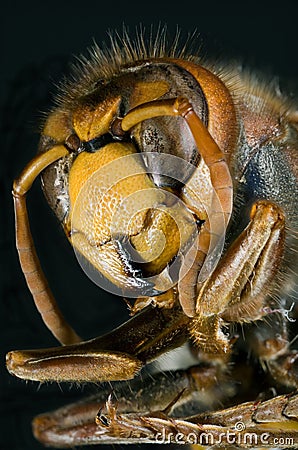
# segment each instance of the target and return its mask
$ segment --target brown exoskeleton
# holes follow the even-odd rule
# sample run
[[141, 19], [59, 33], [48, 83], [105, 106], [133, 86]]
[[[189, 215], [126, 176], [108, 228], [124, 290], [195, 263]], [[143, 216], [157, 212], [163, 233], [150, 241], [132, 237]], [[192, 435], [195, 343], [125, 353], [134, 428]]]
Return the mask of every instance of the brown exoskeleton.
[[[46, 120], [42, 133], [39, 152], [14, 183], [17, 246], [23, 272], [42, 319], [63, 346], [57, 348], [9, 352], [7, 356], [8, 371], [21, 378], [42, 381], [115, 382], [112, 387], [85, 401], [36, 418], [33, 425], [35, 436], [44, 444], [60, 448], [99, 443], [194, 443], [211, 447], [298, 447], [298, 352], [290, 346], [288, 325], [295, 321], [297, 229], [297, 151], [298, 141], [297, 110], [285, 98], [236, 68], [225, 71], [173, 47], [167, 52], [160, 36], [147, 47], [142, 39], [114, 44], [109, 54], [95, 48], [92, 58], [84, 63], [76, 79], [63, 88], [57, 104]], [[57, 306], [41, 269], [31, 236], [26, 208], [26, 195], [36, 177], [41, 174], [46, 198], [61, 223], [83, 266], [100, 285], [118, 294], [138, 299], [131, 308], [132, 318], [109, 334], [84, 342], [68, 324]], [[161, 373], [143, 379], [135, 376], [147, 363], [188, 342], [196, 363], [187, 369]], [[268, 399], [261, 397], [263, 386], [256, 386], [268, 371], [271, 385], [280, 390]], [[245, 359], [250, 351], [260, 360], [263, 373], [261, 378], [257, 364], [246, 365]], [[246, 391], [237, 385], [240, 378], [245, 379]], [[238, 336], [237, 324], [244, 329]], [[132, 380], [128, 386], [122, 380]]]

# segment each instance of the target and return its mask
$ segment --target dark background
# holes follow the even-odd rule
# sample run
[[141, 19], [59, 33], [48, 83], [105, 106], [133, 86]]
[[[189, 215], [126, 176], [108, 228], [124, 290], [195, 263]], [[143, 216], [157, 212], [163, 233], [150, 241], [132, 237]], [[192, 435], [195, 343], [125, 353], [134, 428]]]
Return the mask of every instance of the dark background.
[[[94, 38], [99, 45], [103, 40], [108, 41], [107, 33], [108, 29], [121, 31], [124, 22], [133, 33], [136, 25], [167, 24], [172, 37], [178, 24], [184, 37], [197, 28], [203, 43], [203, 53], [217, 57], [224, 61], [235, 58], [254, 69], [262, 69], [269, 78], [279, 77], [282, 89], [287, 89], [291, 97], [298, 94], [298, 70], [297, 49], [298, 35], [296, 2], [284, 1], [280, 4], [278, 10], [247, 7], [246, 11], [236, 4], [228, 10], [226, 5], [219, 7], [212, 2], [209, 10], [201, 1], [173, 3], [168, 2], [131, 4], [109, 1], [104, 8], [99, 0], [95, 2], [55, 2], [13, 1], [1, 7], [0, 31], [1, 35], [1, 140], [0, 193], [1, 197], [0, 246], [1, 250], [0, 269], [1, 282], [0, 287], [1, 348], [0, 377], [0, 449], [36, 450], [43, 447], [32, 438], [30, 422], [34, 415], [65, 404], [91, 389], [54, 385], [41, 385], [12, 378], [6, 371], [4, 355], [8, 350], [54, 346], [56, 342], [41, 321], [26, 287], [14, 247], [14, 225], [12, 203], [10, 191], [13, 179], [36, 152], [40, 115], [50, 104], [55, 82], [68, 72], [68, 63], [74, 60], [73, 55], [86, 54], [86, 48], [91, 46]], [[44, 200], [37, 181], [28, 197], [28, 203], [36, 245], [51, 286], [66, 316], [76, 329], [85, 339], [102, 334], [122, 322], [127, 315], [126, 307], [122, 299], [110, 297], [92, 284], [79, 267], [73, 253]]]

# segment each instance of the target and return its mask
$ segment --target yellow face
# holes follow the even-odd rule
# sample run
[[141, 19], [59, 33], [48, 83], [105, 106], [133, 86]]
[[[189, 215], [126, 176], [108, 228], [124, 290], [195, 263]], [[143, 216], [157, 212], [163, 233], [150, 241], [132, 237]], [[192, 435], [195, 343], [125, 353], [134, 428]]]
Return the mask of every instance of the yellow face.
[[[155, 121], [147, 120], [119, 138], [113, 138], [113, 130], [119, 116], [123, 117], [135, 107], [152, 101], [177, 95], [166, 76], [162, 79], [146, 81], [142, 71], [138, 77], [127, 74], [82, 96], [74, 106], [59, 108], [50, 115], [43, 131], [44, 138], [67, 144], [78, 141], [76, 154], [56, 165], [55, 172], [67, 172], [67, 177], [54, 178], [54, 185], [63, 186], [57, 194], [67, 205], [62, 216], [64, 227], [84, 269], [92, 268], [92, 273], [100, 273], [104, 278], [94, 279], [101, 286], [119, 294], [134, 297], [156, 295], [171, 288], [177, 281], [181, 256], [192, 242], [197, 231], [196, 217], [185, 205], [185, 196], [181, 189], [181, 178], [190, 177], [194, 167], [182, 158], [184, 151], [192, 156], [196, 151], [190, 132], [180, 118], [164, 118]], [[176, 160], [171, 168], [178, 139]], [[101, 280], [109, 280], [108, 286]], [[116, 286], [116, 292], [110, 286]]]
[[130, 295], [148, 295], [166, 290], [173, 284], [163, 271], [186, 244], [194, 228], [194, 221], [190, 219], [190, 214], [170, 192], [157, 188], [147, 173], [141, 157], [132, 144], [112, 143], [107, 145], [97, 153], [81, 153], [76, 159], [70, 171], [69, 180], [70, 211], [68, 219], [72, 245], [101, 273], [109, 280]]

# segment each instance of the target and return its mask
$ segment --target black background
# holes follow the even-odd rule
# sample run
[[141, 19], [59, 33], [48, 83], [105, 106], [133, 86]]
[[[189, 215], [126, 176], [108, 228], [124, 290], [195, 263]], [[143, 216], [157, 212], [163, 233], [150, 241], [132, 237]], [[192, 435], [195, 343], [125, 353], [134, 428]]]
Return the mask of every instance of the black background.
[[[5, 354], [8, 350], [54, 346], [56, 342], [41, 321], [34, 307], [19, 266], [14, 244], [14, 225], [12, 203], [10, 192], [13, 179], [35, 153], [38, 140], [38, 128], [41, 112], [47, 109], [54, 88], [52, 84], [68, 71], [68, 63], [74, 60], [73, 55], [86, 54], [86, 48], [91, 46], [94, 38], [99, 45], [103, 40], [108, 41], [107, 34], [108, 29], [121, 31], [123, 22], [133, 31], [136, 25], [168, 24], [169, 35], [174, 35], [178, 24], [184, 37], [195, 29], [200, 33], [204, 54], [210, 54], [225, 61], [235, 57], [253, 68], [263, 69], [269, 78], [279, 77], [282, 88], [287, 88], [290, 95], [298, 95], [298, 67], [297, 50], [298, 34], [296, 2], [283, 1], [277, 9], [235, 5], [229, 9], [226, 4], [219, 7], [212, 2], [209, 8], [200, 1], [172, 3], [168, 2], [130, 4], [111, 1], [104, 5], [99, 1], [93, 2], [56, 2], [12, 1], [1, 7], [1, 148], [1, 176], [0, 241], [1, 245], [0, 274], [1, 361], [0, 368], [0, 449], [33, 450], [43, 448], [31, 435], [30, 421], [34, 415], [67, 403], [89, 389], [54, 385], [43, 385], [38, 389], [38, 383], [25, 382], [12, 377], [5, 370]], [[127, 314], [126, 307], [123, 301], [101, 292], [91, 283], [78, 266], [72, 251], [43, 199], [38, 181], [28, 196], [28, 203], [36, 245], [51, 286], [68, 319], [85, 339], [102, 334], [123, 321]]]

